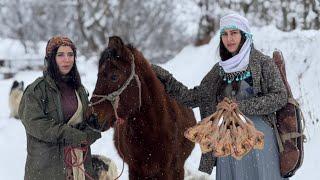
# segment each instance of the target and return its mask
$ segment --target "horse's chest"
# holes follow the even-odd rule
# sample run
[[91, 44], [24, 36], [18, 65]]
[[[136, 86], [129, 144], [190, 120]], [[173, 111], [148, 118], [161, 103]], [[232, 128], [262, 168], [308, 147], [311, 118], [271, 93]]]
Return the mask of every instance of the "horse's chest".
[[137, 125], [139, 124], [136, 124], [129, 127], [129, 126], [124, 130], [122, 138], [122, 139], [126, 142], [124, 143], [129, 145], [135, 149], [140, 149], [142, 148], [146, 150], [149, 149], [151, 152], [156, 146], [160, 146], [165, 143], [163, 142], [165, 137], [167, 136], [165, 135], [161, 135], [161, 134], [157, 128], [152, 128], [147, 126], [143, 126], [143, 124]]

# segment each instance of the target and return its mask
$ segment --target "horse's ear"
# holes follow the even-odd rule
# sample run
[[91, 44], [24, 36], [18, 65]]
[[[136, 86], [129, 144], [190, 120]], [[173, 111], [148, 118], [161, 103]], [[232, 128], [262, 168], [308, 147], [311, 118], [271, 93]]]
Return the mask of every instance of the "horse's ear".
[[117, 36], [111, 36], [113, 37], [109, 37], [109, 40], [108, 47], [120, 47], [124, 46], [124, 44], [121, 38]]
[[110, 37], [106, 38], [106, 40], [104, 49], [106, 49], [108, 46], [110, 41]]
[[127, 46], [130, 50], [134, 50], [135, 48], [133, 44], [129, 43]]
[[108, 55], [107, 49], [106, 47], [100, 55], [99, 63], [99, 67], [100, 67], [103, 61], [107, 59]]

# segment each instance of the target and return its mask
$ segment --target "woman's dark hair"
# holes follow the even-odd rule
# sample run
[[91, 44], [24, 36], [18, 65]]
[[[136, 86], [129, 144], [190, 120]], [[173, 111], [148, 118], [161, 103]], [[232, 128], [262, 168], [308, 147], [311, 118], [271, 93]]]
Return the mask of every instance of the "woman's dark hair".
[[[220, 55], [222, 61], [224, 61], [231, 58], [233, 56], [232, 53], [230, 53], [224, 45], [222, 41], [222, 37], [220, 37], [219, 51]], [[240, 30], [241, 36], [241, 40], [239, 46], [237, 50], [237, 54], [238, 53], [246, 40], [246, 38], [245, 33]]]
[[[48, 54], [48, 55], [45, 60], [46, 60], [47, 66], [47, 70], [46, 70], [49, 76], [58, 84], [60, 83], [58, 82], [66, 82], [70, 85], [75, 89], [78, 89], [81, 85], [81, 79], [77, 68], [76, 61], [74, 61], [73, 67], [67, 75], [62, 75], [59, 70], [55, 58], [59, 47], [57, 47], [53, 49], [52, 53]], [[75, 49], [71, 47], [73, 51], [75, 60], [77, 55]]]

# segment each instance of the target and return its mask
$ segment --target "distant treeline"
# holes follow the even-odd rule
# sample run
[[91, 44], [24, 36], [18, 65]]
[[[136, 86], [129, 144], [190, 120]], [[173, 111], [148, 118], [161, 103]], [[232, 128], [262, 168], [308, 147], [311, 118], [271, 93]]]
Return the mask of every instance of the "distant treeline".
[[[235, 11], [247, 17], [252, 25], [259, 26], [263, 26], [271, 24], [275, 24], [280, 30], [289, 31], [296, 29], [320, 29], [319, 15], [320, 11], [319, 1], [315, 0], [182, 0], [150, 0], [146, 1], [138, 0], [59, 0], [55, 1], [39, 0], [0, 0], [0, 36], [19, 39], [26, 48], [24, 49], [32, 48], [32, 42], [47, 41], [52, 35], [61, 34], [69, 36], [76, 42], [80, 53], [88, 57], [96, 55], [105, 47], [109, 36], [116, 35], [121, 36], [127, 43], [131, 43], [138, 48], [143, 51], [146, 57], [153, 62], [165, 62], [177, 53], [181, 48], [190, 43], [202, 44], [208, 42], [212, 36], [217, 30], [220, 17], [224, 15], [231, 10]], [[193, 34], [188, 31], [191, 23], [199, 28]]]

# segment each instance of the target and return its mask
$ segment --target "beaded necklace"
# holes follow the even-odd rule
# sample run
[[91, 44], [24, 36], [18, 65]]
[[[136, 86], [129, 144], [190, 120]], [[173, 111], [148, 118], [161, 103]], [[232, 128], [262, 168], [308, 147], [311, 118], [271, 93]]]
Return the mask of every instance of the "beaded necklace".
[[220, 71], [219, 72], [220, 77], [224, 78], [223, 79], [223, 81], [225, 81], [229, 84], [233, 82], [234, 81], [240, 81], [244, 80], [248, 78], [252, 75], [248, 67], [246, 70], [242, 71], [234, 72], [230, 73], [226, 73], [220, 65], [219, 67]]

